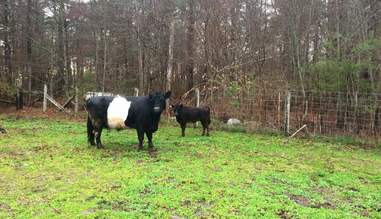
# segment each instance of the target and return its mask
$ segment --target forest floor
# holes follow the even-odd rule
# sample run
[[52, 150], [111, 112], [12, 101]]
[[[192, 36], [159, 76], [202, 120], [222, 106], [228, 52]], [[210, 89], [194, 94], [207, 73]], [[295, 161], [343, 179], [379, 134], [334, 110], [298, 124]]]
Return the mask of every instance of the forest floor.
[[100, 150], [87, 145], [85, 122], [27, 116], [2, 115], [0, 117], [0, 124], [7, 130], [7, 134], [0, 134], [0, 218], [63, 218], [92, 218], [151, 217], [168, 218], [201, 217], [205, 218], [216, 217], [315, 218], [347, 218], [360, 217], [381, 218], [381, 146], [362, 147], [342, 141], [327, 141], [316, 139], [294, 139], [287, 143], [282, 136], [238, 133], [215, 131], [211, 132], [211, 137], [200, 137], [201, 129], [188, 128], [185, 138], [180, 137], [180, 128], [163, 123], [153, 138], [158, 150], [154, 153], [149, 153], [147, 149], [138, 152], [136, 148], [137, 139], [135, 130], [115, 131], [104, 131], [103, 136], [104, 149]]

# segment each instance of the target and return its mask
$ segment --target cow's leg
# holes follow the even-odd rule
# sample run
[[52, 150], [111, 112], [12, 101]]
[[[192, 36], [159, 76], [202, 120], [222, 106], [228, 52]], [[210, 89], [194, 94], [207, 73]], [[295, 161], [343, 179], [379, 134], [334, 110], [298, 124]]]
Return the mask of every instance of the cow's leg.
[[186, 123], [181, 123], [182, 135], [182, 137], [185, 137], [185, 133]]
[[205, 134], [206, 127], [204, 123], [202, 121], [203, 133], [202, 131], [202, 136], [206, 135]]
[[104, 148], [104, 147], [101, 142], [102, 127], [98, 128], [97, 126], [94, 130], [94, 134], [96, 139], [97, 148]]
[[142, 150], [143, 148], [144, 134], [144, 130], [141, 128], [137, 128], [137, 133], [139, 142], [138, 149], [138, 150]]
[[201, 122], [203, 127], [203, 131], [202, 136], [204, 136], [205, 134], [205, 130], [206, 132], [207, 137], [208, 135], [209, 137], [209, 133], [208, 122], [207, 121], [203, 121]]
[[91, 121], [89, 117], [88, 116], [87, 125], [87, 129], [88, 141], [91, 145], [95, 145], [94, 134], [94, 128]]
[[155, 148], [154, 147], [152, 140], [152, 132], [148, 131], [147, 133], [146, 131], [146, 135], [148, 139], [149, 148], [151, 149]]

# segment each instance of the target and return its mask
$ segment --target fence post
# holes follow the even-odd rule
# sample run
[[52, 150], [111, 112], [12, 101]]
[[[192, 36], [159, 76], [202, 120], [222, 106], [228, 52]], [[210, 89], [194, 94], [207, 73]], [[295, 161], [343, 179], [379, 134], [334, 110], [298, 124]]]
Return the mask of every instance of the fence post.
[[[196, 107], [199, 107], [200, 105], [200, 92], [199, 88], [197, 88], [195, 89], [196, 99]], [[194, 123], [194, 127], [195, 129], [198, 125], [198, 122]]]
[[44, 88], [43, 99], [43, 112], [46, 112], [47, 108], [47, 86], [48, 85], [44, 84]]
[[23, 108], [23, 99], [22, 84], [22, 80], [23, 79], [19, 78], [17, 79], [16, 80], [16, 110], [24, 109]]
[[285, 125], [284, 123], [285, 130], [285, 134], [288, 135], [289, 135], [290, 131], [290, 113], [291, 97], [291, 92], [289, 91], [288, 90], [286, 94], [285, 105]]
[[278, 113], [277, 118], [277, 122], [279, 129], [281, 126], [281, 92], [279, 92], [278, 95], [278, 108], [277, 106], [278, 110], [277, 108]]
[[77, 117], [78, 111], [78, 103], [79, 105], [78, 100], [78, 88], [76, 84], [75, 89], [75, 103], [74, 107], [75, 117]]
[[134, 88], [134, 92], [135, 94], [133, 95], [138, 96], [139, 94], [139, 89], [138, 88]]
[[199, 107], [200, 105], [200, 92], [199, 88], [197, 88], [195, 89], [196, 93], [196, 107]]

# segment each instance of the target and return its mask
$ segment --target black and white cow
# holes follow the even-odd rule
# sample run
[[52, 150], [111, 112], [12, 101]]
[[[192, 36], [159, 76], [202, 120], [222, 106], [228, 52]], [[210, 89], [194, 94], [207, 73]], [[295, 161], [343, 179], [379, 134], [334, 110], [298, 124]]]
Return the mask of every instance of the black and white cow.
[[139, 142], [139, 149], [143, 148], [144, 133], [147, 137], [149, 146], [152, 150], [154, 146], [152, 142], [152, 134], [157, 131], [162, 111], [166, 108], [166, 99], [170, 98], [171, 92], [169, 91], [165, 93], [161, 92], [155, 92], [151, 93], [147, 96], [131, 97], [127, 97], [117, 96], [113, 97], [109, 96], [98, 96], [90, 98], [86, 101], [86, 109], [88, 113], [87, 130], [88, 140], [91, 145], [95, 145], [95, 141], [98, 148], [102, 148], [103, 146], [101, 142], [101, 135], [103, 128], [120, 130], [128, 127], [136, 129]]

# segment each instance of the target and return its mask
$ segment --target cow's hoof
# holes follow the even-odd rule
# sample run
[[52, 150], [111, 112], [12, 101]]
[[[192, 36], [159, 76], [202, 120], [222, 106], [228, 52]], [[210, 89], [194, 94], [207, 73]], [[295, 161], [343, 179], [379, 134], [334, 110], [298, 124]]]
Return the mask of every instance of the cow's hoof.
[[105, 148], [102, 144], [98, 144], [97, 147], [99, 149], [104, 149]]

